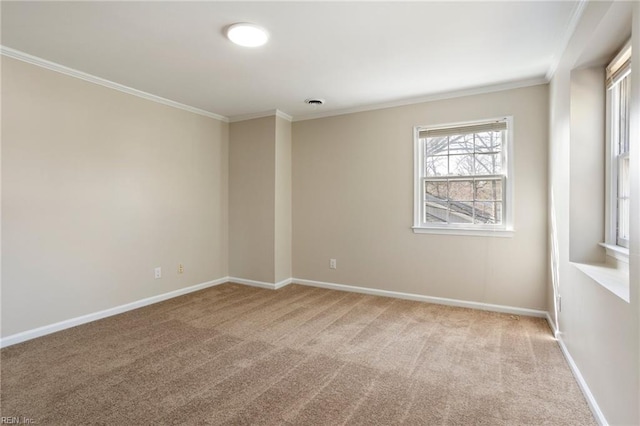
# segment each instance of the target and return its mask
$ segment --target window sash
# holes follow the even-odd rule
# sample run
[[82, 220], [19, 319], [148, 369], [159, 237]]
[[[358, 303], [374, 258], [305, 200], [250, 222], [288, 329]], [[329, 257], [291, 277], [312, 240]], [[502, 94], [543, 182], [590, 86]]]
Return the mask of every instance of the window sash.
[[616, 56], [606, 68], [606, 83], [607, 89], [611, 88], [630, 73], [631, 69], [631, 59], [632, 53], [631, 40], [629, 40]]
[[[508, 137], [506, 128], [497, 130], [493, 122], [486, 126], [480, 125], [463, 127], [466, 128], [482, 129], [481, 131], [466, 133], [458, 133], [425, 137], [419, 136], [423, 158], [423, 165], [422, 176], [430, 177], [445, 176], [468, 176], [502, 174], [506, 174], [507, 167], [505, 146]], [[484, 143], [479, 135], [488, 132], [496, 132], [500, 134], [499, 143], [492, 138], [488, 146]], [[436, 138], [440, 139], [441, 149], [434, 150], [430, 149], [429, 142]], [[451, 140], [462, 136], [463, 141]], [[501, 127], [506, 126], [506, 122], [500, 122]], [[419, 135], [425, 134], [420, 130]]]
[[[458, 123], [435, 127], [415, 126], [414, 134], [414, 232], [421, 233], [431, 230], [437, 233], [450, 231], [454, 234], [480, 235], [475, 232], [497, 232], [497, 236], [509, 236], [513, 228], [513, 190], [512, 165], [510, 160], [513, 130], [511, 117], [502, 117], [476, 122]], [[458, 186], [471, 188], [474, 183], [481, 180], [498, 181], [497, 196], [488, 196], [486, 192], [494, 189], [492, 184], [483, 184], [483, 194], [465, 196], [466, 200], [459, 200], [454, 196], [450, 205], [449, 199], [433, 200], [428, 197], [425, 185], [438, 183], [443, 184], [454, 183]], [[429, 218], [427, 214], [431, 208], [439, 210], [440, 219]], [[431, 162], [443, 162], [436, 168]], [[490, 136], [485, 132], [499, 132]], [[448, 163], [451, 159], [455, 167]], [[463, 185], [465, 181], [469, 182], [468, 186]], [[434, 137], [441, 140], [428, 139]]]
[[[423, 177], [422, 182], [422, 204], [421, 225], [428, 227], [467, 227], [490, 228], [501, 227], [505, 225], [506, 221], [505, 195], [507, 190], [506, 185], [506, 175], [477, 175], [471, 176]], [[478, 197], [478, 182], [499, 182], [499, 196], [489, 197]], [[472, 188], [467, 197], [462, 196], [452, 197], [450, 193], [451, 183], [460, 183], [469, 182]], [[443, 197], [429, 196], [427, 188], [429, 183], [444, 184], [447, 188], [447, 194]], [[491, 209], [492, 204], [494, 215], [487, 215], [487, 208]], [[490, 223], [492, 217], [496, 222]], [[427, 220], [430, 216], [434, 220]]]
[[419, 130], [419, 138], [423, 139], [425, 138], [464, 135], [492, 131], [503, 131], [507, 130], [507, 123], [503, 120], [498, 121], [471, 125], [466, 125], [451, 127], [428, 128]]
[[609, 128], [608, 133], [608, 170], [607, 203], [606, 238], [604, 243], [628, 249], [629, 245], [629, 225], [630, 215], [629, 202], [630, 180], [629, 166], [630, 94], [631, 47], [628, 43], [606, 69], [607, 75], [607, 119]]
[[616, 226], [616, 244], [629, 249], [629, 232], [630, 210], [630, 185], [629, 154], [626, 153], [617, 157], [617, 169], [618, 173], [616, 209], [617, 209]]

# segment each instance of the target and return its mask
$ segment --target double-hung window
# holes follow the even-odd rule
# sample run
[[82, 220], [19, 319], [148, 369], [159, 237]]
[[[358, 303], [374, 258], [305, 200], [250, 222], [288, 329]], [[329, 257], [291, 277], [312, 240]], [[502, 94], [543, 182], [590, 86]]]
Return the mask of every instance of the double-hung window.
[[607, 204], [605, 246], [609, 254], [622, 259], [628, 256], [630, 207], [629, 201], [630, 185], [629, 155], [630, 135], [630, 96], [631, 46], [629, 42], [606, 68], [607, 100]]
[[414, 132], [415, 167], [414, 222], [414, 233], [499, 234], [500, 230], [504, 236], [512, 229], [512, 207], [511, 136], [511, 117], [479, 122], [428, 127], [415, 127]]

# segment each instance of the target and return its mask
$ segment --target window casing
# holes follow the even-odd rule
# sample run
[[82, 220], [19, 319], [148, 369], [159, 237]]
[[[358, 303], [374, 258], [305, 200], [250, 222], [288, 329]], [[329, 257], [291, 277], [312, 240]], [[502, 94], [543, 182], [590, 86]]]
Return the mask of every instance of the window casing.
[[630, 99], [631, 47], [629, 42], [606, 68], [607, 83], [607, 173], [607, 206], [605, 230], [605, 245], [608, 254], [623, 260], [628, 257], [629, 239], [630, 206], [629, 197], [630, 189], [629, 148], [630, 140], [629, 136], [630, 124]]
[[468, 123], [459, 123], [434, 127], [415, 127], [414, 132], [415, 178], [414, 183], [414, 233], [428, 233], [485, 234], [507, 236], [513, 230], [512, 209], [513, 180], [511, 155], [512, 127], [512, 117]]

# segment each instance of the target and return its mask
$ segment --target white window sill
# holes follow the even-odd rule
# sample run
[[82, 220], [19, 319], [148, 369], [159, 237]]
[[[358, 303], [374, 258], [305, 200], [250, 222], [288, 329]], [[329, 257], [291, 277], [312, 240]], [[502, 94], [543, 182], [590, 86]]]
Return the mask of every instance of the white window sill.
[[630, 299], [629, 294], [629, 271], [628, 264], [624, 263], [618, 263], [617, 265], [610, 263], [579, 263], [571, 262], [574, 266], [608, 290], [629, 304]]
[[510, 238], [514, 235], [514, 230], [485, 229], [459, 228], [432, 228], [413, 226], [412, 228], [414, 233], [419, 234], [433, 234], [448, 235], [471, 236], [493, 237]]
[[629, 249], [619, 246], [611, 244], [605, 243], [599, 243], [599, 245], [605, 248], [607, 256], [611, 257], [628, 264], [629, 262]]

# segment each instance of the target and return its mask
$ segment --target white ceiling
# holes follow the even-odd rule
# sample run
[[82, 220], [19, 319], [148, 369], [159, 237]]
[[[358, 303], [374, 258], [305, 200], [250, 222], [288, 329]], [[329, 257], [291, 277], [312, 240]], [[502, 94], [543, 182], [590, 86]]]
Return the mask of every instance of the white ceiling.
[[[421, 98], [448, 92], [523, 81], [540, 81], [551, 70], [567, 39], [579, 5], [577, 1], [527, 2], [130, 2], [3, 2], [1, 42], [4, 46], [142, 91], [233, 119], [276, 109], [292, 115], [295, 119]], [[260, 48], [244, 48], [232, 44], [222, 35], [223, 28], [233, 22], [254, 22], [269, 30], [271, 38], [268, 44]], [[310, 97], [325, 98], [326, 104], [315, 109], [303, 102]]]

